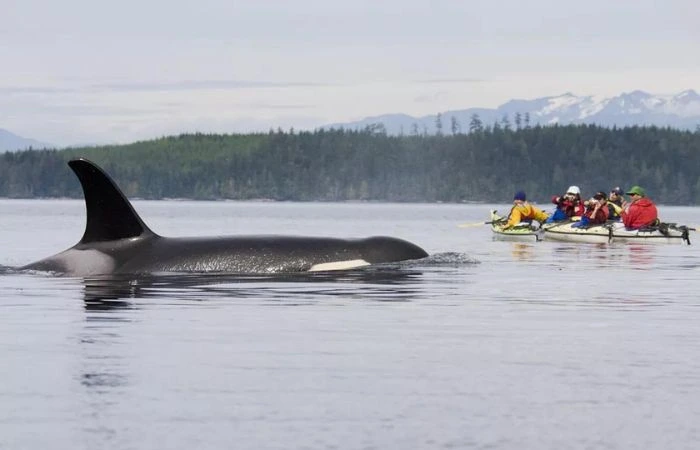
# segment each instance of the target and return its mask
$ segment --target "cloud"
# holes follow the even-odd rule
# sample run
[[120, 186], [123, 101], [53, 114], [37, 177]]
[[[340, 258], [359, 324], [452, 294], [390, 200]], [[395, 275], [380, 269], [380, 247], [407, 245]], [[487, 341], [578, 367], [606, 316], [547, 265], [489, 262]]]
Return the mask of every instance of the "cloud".
[[170, 91], [218, 89], [225, 90], [237, 89], [284, 88], [313, 87], [324, 87], [330, 85], [326, 83], [310, 82], [288, 82], [286, 81], [276, 82], [239, 80], [183, 80], [185, 81], [167, 82], [124, 82], [92, 84], [90, 87], [94, 89], [103, 89], [115, 91]]
[[284, 81], [273, 82], [263, 81], [233, 80], [185, 80], [170, 82], [119, 82], [93, 83], [85, 85], [61, 86], [0, 86], [0, 93], [7, 94], [37, 94], [41, 95], [48, 94], [68, 94], [98, 92], [102, 91], [121, 92], [141, 92], [174, 91], [219, 90], [250, 89], [266, 89], [318, 87], [326, 87], [333, 86], [332, 84], [307, 81], [300, 82]]
[[461, 78], [445, 79], [435, 78], [433, 79], [423, 79], [415, 80], [416, 83], [425, 84], [451, 84], [474, 83], [481, 83], [491, 81], [491, 80], [480, 78]]
[[75, 88], [43, 86], [0, 86], [0, 93], [9, 95], [16, 94], [55, 94], [59, 94], [74, 93], [79, 91], [79, 89]]
[[445, 91], [438, 91], [440, 92], [435, 92], [428, 94], [418, 96], [414, 98], [414, 101], [418, 103], [426, 103], [437, 102], [442, 101], [449, 98], [449, 92]]
[[147, 116], [157, 114], [162, 114], [168, 112], [168, 107], [164, 105], [156, 105], [134, 106], [111, 104], [97, 104], [81, 103], [75, 100], [71, 101], [53, 103], [44, 101], [40, 99], [23, 99], [22, 101], [6, 102], [0, 105], [0, 115], [24, 114], [32, 116], [41, 123], [47, 120], [55, 121], [59, 118], [69, 118], [73, 119], [82, 117]]

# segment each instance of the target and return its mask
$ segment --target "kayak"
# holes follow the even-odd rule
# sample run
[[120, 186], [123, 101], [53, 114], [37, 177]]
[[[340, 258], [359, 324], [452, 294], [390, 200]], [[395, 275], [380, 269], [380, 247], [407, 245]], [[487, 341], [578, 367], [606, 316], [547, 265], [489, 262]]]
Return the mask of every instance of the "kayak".
[[509, 229], [505, 229], [503, 228], [507, 221], [507, 218], [498, 215], [496, 210], [491, 210], [491, 220], [488, 222], [491, 226], [494, 240], [515, 241], [539, 241], [542, 237], [542, 230], [537, 226], [527, 222], [522, 222]]
[[662, 223], [656, 227], [637, 230], [627, 230], [621, 222], [612, 222], [580, 228], [572, 226], [578, 222], [565, 221], [565, 222], [544, 223], [542, 227], [545, 239], [568, 242], [589, 243], [596, 243], [627, 242], [656, 244], [661, 243], [686, 243], [690, 246], [689, 231], [695, 229], [673, 223]]

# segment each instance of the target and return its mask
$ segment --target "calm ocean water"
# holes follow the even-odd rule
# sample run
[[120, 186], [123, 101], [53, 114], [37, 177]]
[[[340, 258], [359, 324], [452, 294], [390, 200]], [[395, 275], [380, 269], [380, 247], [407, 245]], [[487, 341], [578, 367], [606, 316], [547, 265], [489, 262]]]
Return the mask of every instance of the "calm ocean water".
[[[432, 254], [427, 260], [332, 274], [270, 276], [175, 276], [77, 279], [16, 272], [7, 267], [28, 263], [72, 246], [83, 235], [84, 217], [83, 201], [0, 200], [0, 449], [293, 449], [431, 449], [436, 448], [543, 449], [696, 449], [700, 447], [700, 235], [692, 234], [693, 245], [594, 245], [547, 242], [515, 243], [492, 241], [488, 227], [457, 228], [460, 223], [487, 220], [490, 205], [336, 204], [140, 201], [133, 204], [153, 231], [170, 236], [234, 234], [289, 234], [346, 237], [389, 235], [411, 240]], [[659, 207], [663, 219], [700, 226], [700, 208]]]

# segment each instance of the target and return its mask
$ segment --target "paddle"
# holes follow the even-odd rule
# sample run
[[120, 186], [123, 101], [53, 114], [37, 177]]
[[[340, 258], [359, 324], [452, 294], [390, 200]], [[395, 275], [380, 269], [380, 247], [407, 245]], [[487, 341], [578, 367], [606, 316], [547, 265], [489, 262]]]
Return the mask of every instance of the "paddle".
[[[502, 224], [508, 221], [508, 216], [504, 217], [500, 217], [496, 219], [489, 221], [469, 223], [459, 224], [458, 227], [462, 228], [466, 228], [480, 226], [488, 224]], [[496, 210], [491, 210], [492, 216], [496, 216]], [[511, 207], [511, 211], [515, 206]]]
[[479, 226], [487, 224], [496, 224], [505, 222], [505, 218], [495, 220], [482, 222], [469, 223], [459, 224], [458, 227], [462, 228], [466, 228]]

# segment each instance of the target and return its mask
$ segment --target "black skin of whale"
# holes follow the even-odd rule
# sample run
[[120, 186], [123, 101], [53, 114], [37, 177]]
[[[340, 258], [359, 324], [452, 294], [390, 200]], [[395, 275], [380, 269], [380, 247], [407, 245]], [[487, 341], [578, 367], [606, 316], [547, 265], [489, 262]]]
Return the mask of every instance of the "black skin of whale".
[[98, 166], [82, 157], [68, 162], [83, 187], [87, 215], [86, 228], [82, 239], [74, 246], [61, 253], [27, 265], [20, 269], [46, 271], [73, 276], [178, 272], [260, 274], [344, 269], [366, 265], [419, 259], [429, 256], [423, 249], [410, 242], [396, 238], [380, 236], [362, 239], [286, 236], [164, 237], [156, 234], [146, 226], [131, 204], [111, 178]]

